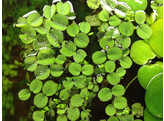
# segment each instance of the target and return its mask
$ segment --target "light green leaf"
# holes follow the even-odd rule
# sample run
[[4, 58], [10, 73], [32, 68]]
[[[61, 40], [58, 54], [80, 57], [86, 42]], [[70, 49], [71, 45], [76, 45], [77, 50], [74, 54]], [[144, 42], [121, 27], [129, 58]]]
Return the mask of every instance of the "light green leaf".
[[132, 61], [129, 56], [126, 56], [120, 59], [120, 64], [123, 68], [127, 69], [131, 67], [132, 65]]
[[41, 111], [34, 111], [32, 117], [34, 121], [44, 121], [44, 113]]
[[51, 75], [55, 77], [60, 77], [62, 75], [64, 71], [63, 66], [55, 64], [53, 64], [54, 65], [51, 65], [50, 69], [51, 71]]
[[103, 88], [99, 91], [98, 96], [98, 97], [102, 102], [106, 102], [112, 99], [112, 93], [110, 89], [108, 88]]
[[130, 22], [122, 22], [119, 26], [119, 30], [122, 35], [131, 36], [132, 35], [134, 31], [134, 27], [132, 23]]
[[52, 18], [56, 11], [56, 7], [53, 3], [51, 6], [47, 5], [44, 7], [43, 11], [45, 18], [49, 18], [47, 19]]
[[62, 31], [66, 30], [68, 24], [68, 20], [64, 15], [60, 14], [55, 14], [53, 17], [51, 22], [50, 23], [53, 28], [58, 30]]
[[101, 23], [100, 19], [99, 19], [97, 14], [93, 14], [95, 15], [90, 16], [92, 15], [86, 16], [85, 20], [91, 25], [89, 26], [100, 26], [101, 24]]
[[106, 121], [119, 121], [119, 119], [117, 117], [113, 116], [111, 117]]
[[50, 68], [49, 70], [48, 66], [44, 65], [39, 65], [36, 69], [34, 73], [37, 79], [44, 80], [48, 78], [50, 74]]
[[103, 80], [103, 76], [101, 75], [97, 75], [97, 77], [96, 81], [99, 83], [101, 83]]
[[63, 34], [61, 31], [53, 29], [52, 28], [48, 34], [47, 32], [47, 37], [49, 41], [51, 44], [52, 45], [55, 47], [60, 47], [60, 43], [62, 43], [64, 39]]
[[69, 71], [72, 75], [77, 76], [80, 74], [81, 70], [81, 65], [74, 62], [70, 64], [68, 68]]
[[103, 9], [108, 10], [106, 11], [110, 12], [114, 9], [116, 5], [116, 1], [114, 0], [101, 0], [100, 2]]
[[73, 81], [69, 80], [67, 81], [63, 81], [63, 85], [66, 90], [70, 90], [73, 86], [74, 85]]
[[65, 15], [69, 14], [69, 13], [71, 9], [71, 8], [68, 2], [62, 3], [64, 2], [59, 2], [56, 4], [57, 12], [63, 15]]
[[22, 41], [24, 44], [28, 44], [32, 43], [35, 39], [34, 37], [31, 37], [25, 34], [20, 34], [19, 37]]
[[89, 32], [90, 32], [91, 28], [90, 24], [87, 22], [81, 22], [79, 26], [80, 27], [80, 31], [86, 34]]
[[77, 35], [75, 39], [74, 37], [74, 41], [76, 45], [80, 48], [84, 48], [88, 46], [89, 42], [89, 38], [86, 34], [82, 33], [80, 33], [78, 34]]
[[77, 108], [72, 107], [68, 108], [67, 112], [67, 116], [69, 120], [73, 121], [77, 120], [80, 116], [80, 110]]
[[152, 34], [152, 30], [147, 24], [144, 24], [140, 25], [137, 29], [137, 35], [141, 38], [147, 40], [145, 39], [149, 39]]
[[110, 104], [106, 106], [105, 111], [107, 115], [111, 116], [115, 115], [116, 111], [115, 107], [111, 104]]
[[121, 48], [124, 49], [128, 48], [131, 44], [131, 40], [130, 37], [124, 35], [120, 35], [115, 41], [115, 44], [116, 46]]
[[67, 31], [68, 35], [72, 36], [70, 37], [75, 37], [79, 32], [79, 26], [75, 23], [73, 23], [67, 27]]
[[55, 56], [54, 58], [55, 51], [53, 49], [47, 48], [44, 48], [40, 49], [40, 50], [37, 56], [38, 64], [47, 65], [53, 64], [55, 61]]
[[63, 64], [66, 60], [67, 58], [63, 55], [58, 55], [55, 60], [55, 63], [59, 64]]
[[92, 65], [90, 64], [85, 64], [82, 68], [82, 73], [87, 76], [92, 75], [94, 71], [94, 69]]
[[144, 112], [144, 107], [139, 103], [134, 103], [132, 106], [132, 113], [134, 116], [135, 114], [137, 118], [143, 117], [144, 113], [143, 110]]
[[27, 56], [24, 61], [24, 63], [27, 67], [27, 71], [33, 72], [33, 70], [34, 72], [37, 67], [37, 64], [36, 59], [37, 61], [36, 56]]
[[76, 50], [76, 45], [71, 41], [67, 42], [69, 41], [63, 41], [62, 44], [62, 48], [60, 49], [60, 53], [68, 57], [70, 57], [74, 55]]
[[85, 51], [81, 49], [78, 49], [76, 53], [76, 54], [73, 55], [73, 58], [76, 63], [80, 63], [83, 62], [84, 59], [87, 55]]
[[110, 17], [109, 20], [109, 24], [112, 26], [117, 26], [121, 23], [121, 19], [119, 18], [115, 15], [114, 15]]
[[147, 109], [147, 107], [144, 112], [144, 121], [163, 121], [163, 118], [158, 118], [151, 114]]
[[105, 22], [109, 20], [109, 13], [105, 10], [101, 11], [98, 15], [98, 16], [101, 21]]
[[16, 27], [23, 27], [27, 25], [27, 21], [26, 18], [22, 17], [19, 17], [17, 21]]
[[67, 121], [67, 117], [64, 115], [58, 115], [57, 120], [58, 121]]
[[92, 59], [95, 64], [101, 64], [105, 62], [107, 58], [106, 59], [106, 54], [105, 53], [101, 51], [96, 51], [98, 52], [94, 52], [92, 56]]
[[89, 8], [93, 9], [97, 9], [98, 8], [100, 4], [100, 0], [87, 0], [87, 4]]
[[131, 48], [130, 55], [130, 56], [134, 62], [140, 65], [146, 64], [149, 60], [155, 58], [156, 55], [155, 54], [149, 45], [147, 44], [142, 40], [137, 40], [139, 41], [134, 42]]
[[41, 14], [38, 13], [34, 13], [30, 14], [27, 18], [27, 23], [32, 26], [35, 27], [36, 27], [40, 26], [43, 22], [43, 17], [39, 15]]
[[41, 34], [46, 34], [46, 32], [47, 32], [45, 28], [41, 27], [38, 27], [34, 29], [36, 30], [36, 31]]
[[57, 90], [58, 84], [53, 81], [49, 80], [50, 81], [46, 81], [43, 86], [42, 90], [45, 95], [47, 96], [51, 96], [55, 94]]
[[122, 67], [118, 67], [120, 68], [117, 68], [116, 73], [117, 74], [121, 77], [122, 77], [126, 74], [126, 70]]
[[46, 35], [39, 34], [36, 40], [33, 41], [33, 46], [34, 50], [39, 50], [39, 49], [44, 47], [51, 48], [51, 45], [48, 40]]
[[114, 102], [114, 107], [117, 109], [124, 109], [127, 105], [127, 101], [125, 97], [123, 97], [117, 96], [119, 97], [115, 97]]
[[119, 75], [114, 72], [113, 72], [109, 74], [108, 74], [106, 78], [108, 82], [112, 85], [116, 85], [120, 82], [120, 78]]
[[82, 75], [74, 77], [72, 77], [74, 81], [74, 85], [76, 88], [81, 89], [85, 88], [87, 84], [86, 83], [87, 79], [86, 76]]
[[37, 93], [39, 94], [35, 95], [34, 100], [34, 105], [39, 108], [42, 108], [46, 106], [48, 101], [48, 97], [42, 93]]
[[84, 97], [88, 94], [88, 88], [87, 87], [82, 89], [81, 88], [80, 94], [83, 98]]
[[35, 94], [40, 92], [42, 88], [43, 85], [42, 81], [38, 80], [40, 79], [35, 79], [30, 83], [29, 87], [30, 91], [31, 91]]
[[70, 102], [73, 107], [79, 107], [83, 105], [84, 100], [82, 96], [78, 94], [76, 94], [72, 96], [70, 100]]
[[64, 90], [61, 90], [59, 96], [61, 100], [67, 100], [69, 97], [69, 93], [66, 89], [62, 89]]
[[112, 61], [108, 61], [104, 64], [105, 70], [106, 72], [110, 73], [114, 71], [116, 67], [115, 63]]
[[117, 60], [121, 58], [122, 56], [122, 50], [121, 49], [116, 47], [111, 47], [113, 48], [109, 48], [107, 52], [107, 56], [109, 60]]
[[23, 89], [19, 91], [18, 96], [20, 100], [25, 101], [29, 99], [31, 95], [31, 92], [27, 89]]
[[114, 40], [106, 36], [105, 36], [101, 39], [100, 39], [99, 43], [100, 47], [104, 50], [108, 50], [110, 48], [114, 46]]
[[144, 11], [143, 10], [139, 10], [135, 12], [135, 21], [139, 24], [143, 24], [146, 20], [146, 15]]
[[112, 90], [112, 94], [115, 96], [120, 96], [124, 95], [125, 91], [125, 90], [124, 86], [123, 86], [119, 84], [114, 86], [113, 86]]

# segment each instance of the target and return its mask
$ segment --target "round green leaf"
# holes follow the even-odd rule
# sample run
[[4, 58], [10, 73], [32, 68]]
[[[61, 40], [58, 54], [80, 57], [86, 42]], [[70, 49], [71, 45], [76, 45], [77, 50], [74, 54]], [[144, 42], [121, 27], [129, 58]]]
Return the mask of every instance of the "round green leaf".
[[72, 106], [75, 107], [79, 107], [83, 105], [84, 100], [82, 96], [78, 94], [76, 94], [72, 96], [70, 100]]
[[23, 89], [19, 91], [18, 96], [20, 100], [25, 101], [29, 99], [31, 95], [31, 92], [27, 89]]
[[108, 11], [109, 12], [111, 12], [116, 6], [116, 1], [114, 0], [101, 0], [101, 4], [102, 8]]
[[106, 106], [105, 111], [107, 115], [111, 116], [115, 115], [116, 111], [115, 107], [111, 104], [110, 104]]
[[134, 62], [140, 65], [146, 64], [148, 61], [149, 60], [154, 58], [155, 56], [155, 54], [152, 50], [150, 46], [143, 41], [141, 40], [137, 40], [139, 41], [134, 42], [132, 45], [130, 53], [130, 56]]
[[105, 67], [105, 71], [109, 73], [113, 72], [115, 70], [116, 66], [114, 62], [112, 61], [108, 61], [104, 64]]
[[107, 22], [102, 22], [102, 24], [101, 24], [99, 29], [101, 29], [98, 31], [103, 31], [104, 32], [108, 29], [109, 25]]
[[163, 0], [157, 0], [155, 1], [159, 4], [163, 4]]
[[119, 30], [122, 35], [131, 36], [133, 34], [134, 28], [133, 24], [130, 22], [122, 22], [119, 26]]
[[43, 85], [42, 81], [39, 80], [39, 79], [35, 79], [30, 83], [29, 87], [30, 91], [31, 91], [36, 94], [37, 92], [38, 94], [41, 90]]
[[152, 31], [152, 36], [150, 38], [149, 42], [151, 47], [155, 52], [155, 54], [156, 52], [158, 56], [163, 57], [163, 19], [161, 19], [157, 20], [153, 25], [152, 23], [151, 28], [153, 32]]
[[53, 3], [51, 6], [47, 5], [44, 7], [43, 11], [45, 18], [49, 18], [47, 19], [52, 18], [56, 11], [56, 7]]
[[52, 64], [54, 65], [51, 65], [50, 69], [51, 71], [51, 75], [55, 77], [59, 77], [63, 74], [64, 70], [62, 65]]
[[126, 74], [126, 70], [122, 67], [118, 67], [120, 68], [117, 68], [116, 73], [117, 74], [121, 77], [122, 77]]
[[140, 25], [137, 29], [137, 35], [141, 38], [147, 40], [145, 39], [149, 39], [152, 34], [152, 30], [147, 24], [144, 24]]
[[69, 81], [71, 80], [67, 81], [63, 81], [63, 85], [66, 90], [70, 90], [73, 86], [74, 85], [73, 81]]
[[109, 15], [107, 11], [105, 10], [101, 11], [98, 15], [98, 16], [101, 21], [105, 22], [109, 20]]
[[70, 57], [74, 55], [76, 50], [76, 45], [71, 41], [67, 42], [69, 41], [63, 41], [62, 44], [62, 48], [60, 49], [60, 53], [68, 57]]
[[106, 36], [104, 36], [99, 42], [100, 47], [104, 50], [110, 49], [109, 48], [114, 46], [114, 40]]
[[98, 76], [97, 74], [97, 79], [95, 80], [99, 83], [101, 83], [103, 80], [103, 76], [99, 74]]
[[42, 93], [37, 93], [39, 94], [35, 95], [34, 100], [34, 105], [39, 108], [42, 108], [46, 106], [48, 101], [48, 97]]
[[67, 32], [71, 37], [75, 37], [79, 32], [79, 26], [75, 23], [73, 23], [67, 27]]
[[68, 2], [62, 3], [64, 2], [59, 2], [56, 4], [57, 12], [63, 15], [65, 15], [69, 14], [69, 13], [71, 9], [71, 8]]
[[96, 51], [98, 52], [94, 52], [92, 56], [92, 59], [95, 64], [101, 64], [105, 62], [107, 58], [106, 59], [106, 54], [105, 53], [101, 51]]
[[21, 34], [20, 36], [19, 34], [19, 37], [22, 41], [24, 44], [29, 44], [31, 43], [36, 39], [25, 34]]
[[124, 95], [125, 91], [125, 89], [122, 85], [118, 84], [119, 85], [115, 85], [112, 89], [112, 92], [114, 96], [120, 96]]
[[74, 62], [70, 64], [68, 68], [69, 72], [73, 75], [76, 76], [80, 74], [81, 70], [81, 65]]
[[32, 26], [28, 25], [27, 25], [21, 29], [21, 32], [27, 35], [32, 38], [33, 37], [37, 36], [36, 35], [36, 32], [34, 28]]
[[87, 76], [81, 75], [80, 76], [72, 77], [74, 81], [74, 86], [79, 89], [81, 89], [85, 88], [87, 84], [86, 83], [87, 79], [86, 81], [87, 78], [85, 77]]
[[63, 100], [67, 100], [69, 97], [69, 92], [65, 89], [64, 89], [60, 91], [59, 97]]
[[138, 1], [134, 0], [126, 0], [126, 2], [130, 7], [132, 11], [136, 12], [138, 10], [145, 10], [147, 6], [147, 0], [142, 0]]
[[67, 112], [67, 116], [69, 120], [73, 121], [77, 120], [80, 116], [80, 112], [78, 108], [77, 108], [72, 107], [68, 108]]
[[139, 68], [137, 76], [138, 78], [138, 80], [141, 85], [145, 90], [150, 80], [156, 75], [163, 72], [163, 63], [161, 62], [157, 62], [157, 63], [149, 65], [143, 65], [143, 66]]
[[110, 89], [108, 88], [103, 88], [99, 91], [98, 96], [98, 97], [102, 102], [106, 102], [112, 99], [112, 93]]
[[84, 33], [88, 33], [91, 29], [91, 27], [89, 23], [87, 22], [81, 22], [79, 26], [80, 27], [80, 31]]
[[147, 109], [147, 107], [144, 112], [144, 121], [163, 121], [163, 119], [162, 118], [158, 118], [151, 114]]
[[130, 37], [124, 36], [125, 35], [121, 35], [115, 40], [115, 44], [116, 46], [121, 48], [124, 49], [128, 48], [131, 44], [131, 40]]
[[121, 23], [121, 19], [119, 18], [115, 15], [114, 15], [110, 17], [109, 20], [109, 24], [112, 26], [117, 26]]
[[117, 117], [113, 116], [111, 117], [106, 121], [119, 121], [119, 119]]
[[68, 20], [64, 15], [60, 14], [55, 14], [52, 19], [54, 21], [51, 22], [51, 26], [55, 29], [63, 31], [66, 30], [68, 24]]
[[33, 56], [27, 56], [24, 61], [24, 63], [27, 67], [27, 71], [33, 72], [33, 70], [34, 72], [37, 67], [37, 63], [36, 60], [37, 60], [35, 55], [31, 55]]
[[99, 19], [97, 14], [93, 14], [95, 15], [90, 16], [92, 15], [86, 16], [85, 20], [91, 25], [89, 26], [100, 26], [101, 24], [101, 23], [100, 19]]
[[107, 56], [109, 60], [117, 60], [121, 58], [122, 56], [122, 50], [120, 48], [114, 47], [110, 47], [112, 48], [109, 48], [107, 52]]
[[139, 24], [143, 24], [146, 20], [146, 15], [144, 11], [143, 10], [139, 10], [135, 12], [135, 21]]
[[44, 80], [49, 77], [50, 73], [50, 68], [49, 70], [48, 66], [44, 65], [39, 65], [36, 69], [34, 73], [37, 79]]
[[147, 109], [154, 115], [160, 118], [163, 118], [163, 105], [162, 107], [163, 103], [163, 73], [162, 73], [155, 75], [150, 81], [148, 85], [147, 84], [147, 88], [145, 96], [145, 101]]
[[33, 113], [32, 117], [34, 121], [44, 121], [44, 113], [41, 111], [37, 111], [33, 112]]
[[19, 17], [17, 21], [16, 27], [23, 27], [27, 25], [27, 21], [26, 18], [22, 17]]
[[48, 40], [46, 35], [39, 34], [36, 40], [33, 41], [33, 46], [34, 50], [39, 50], [39, 49], [44, 47], [51, 48], [51, 45]]
[[83, 62], [84, 59], [87, 55], [85, 51], [81, 49], [78, 49], [76, 53], [76, 54], [73, 55], [73, 58], [76, 63], [80, 63]]
[[94, 69], [92, 65], [90, 64], [85, 64], [82, 68], [82, 73], [87, 76], [92, 75], [94, 71]]
[[41, 27], [38, 27], [34, 29], [36, 30], [36, 31], [41, 34], [46, 34], [46, 32], [47, 32], [45, 28]]
[[157, 19], [163, 19], [163, 4], [162, 6], [158, 6], [157, 11], [157, 15], [158, 13]]
[[63, 34], [61, 31], [53, 29], [52, 28], [48, 34], [47, 32], [47, 37], [51, 45], [53, 45], [55, 47], [60, 47], [60, 43], [62, 43], [64, 39]]
[[59, 64], [63, 64], [66, 60], [67, 58], [63, 55], [58, 55], [55, 60], [55, 63]]
[[117, 109], [124, 109], [127, 105], [127, 101], [125, 97], [115, 97], [114, 102], [114, 107]]
[[113, 72], [109, 74], [108, 74], [106, 78], [108, 82], [112, 85], [116, 85], [120, 82], [120, 78], [119, 75], [114, 72]]
[[120, 63], [121, 66], [126, 69], [130, 68], [132, 65], [132, 61], [129, 56], [124, 56], [126, 57], [121, 58]]
[[43, 22], [43, 17], [41, 17], [39, 13], [34, 13], [30, 14], [27, 18], [27, 23], [32, 26], [35, 27], [36, 27], [40, 26]]
[[58, 84], [53, 81], [49, 80], [50, 81], [46, 81], [43, 86], [42, 90], [45, 95], [47, 96], [51, 96], [55, 94], [57, 90]]
[[89, 42], [89, 38], [86, 34], [82, 33], [80, 33], [78, 34], [77, 35], [75, 39], [74, 37], [74, 41], [76, 45], [80, 48], [84, 48], [88, 46]]
[[53, 64], [55, 61], [55, 56], [54, 58], [55, 51], [53, 49], [47, 48], [44, 48], [40, 49], [40, 50], [37, 56], [37, 60], [38, 64], [47, 65]]
[[58, 121], [67, 121], [67, 117], [64, 115], [58, 115], [57, 120]]
[[98, 8], [100, 4], [100, 0], [87, 0], [87, 4], [89, 8], [90, 7], [92, 9], [97, 9]]

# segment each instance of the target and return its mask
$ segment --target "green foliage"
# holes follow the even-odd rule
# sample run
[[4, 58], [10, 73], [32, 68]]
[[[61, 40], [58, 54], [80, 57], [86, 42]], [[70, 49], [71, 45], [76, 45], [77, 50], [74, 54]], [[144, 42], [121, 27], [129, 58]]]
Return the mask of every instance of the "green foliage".
[[29, 90], [27, 89], [21, 89], [23, 90], [19, 91], [18, 96], [20, 100], [24, 101], [30, 98], [31, 94]]

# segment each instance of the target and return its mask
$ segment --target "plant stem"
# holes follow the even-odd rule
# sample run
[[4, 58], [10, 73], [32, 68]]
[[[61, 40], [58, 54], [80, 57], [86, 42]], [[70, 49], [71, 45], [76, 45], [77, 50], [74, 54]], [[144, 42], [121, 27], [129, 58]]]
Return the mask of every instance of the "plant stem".
[[137, 76], [135, 76], [128, 84], [125, 89], [125, 92], [131, 84], [131, 83], [137, 79]]

